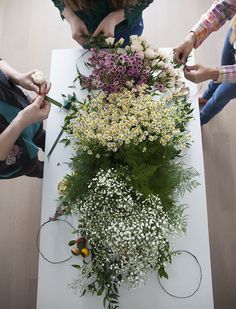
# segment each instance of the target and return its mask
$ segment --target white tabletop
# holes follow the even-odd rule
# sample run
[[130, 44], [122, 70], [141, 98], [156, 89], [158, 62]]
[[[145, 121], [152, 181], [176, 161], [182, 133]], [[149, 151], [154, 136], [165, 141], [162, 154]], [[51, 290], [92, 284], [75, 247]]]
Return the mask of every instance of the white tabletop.
[[[184, 299], [179, 299], [169, 296], [159, 285], [156, 274], [152, 274], [145, 287], [130, 291], [122, 288], [120, 292], [120, 309], [214, 309], [213, 301], [209, 243], [203, 160], [201, 136], [197, 98], [197, 87], [189, 82], [191, 93], [190, 98], [193, 104], [195, 120], [191, 122], [190, 127], [194, 142], [192, 148], [186, 153], [185, 162], [196, 169], [200, 174], [199, 181], [201, 185], [191, 193], [185, 195], [182, 202], [190, 205], [186, 212], [188, 219], [188, 226], [186, 235], [174, 241], [176, 250], [188, 250], [197, 257], [202, 269], [202, 280], [200, 288], [194, 296]], [[94, 296], [84, 296], [74, 295], [67, 284], [77, 277], [78, 271], [69, 265], [78, 263], [79, 257], [74, 257], [66, 263], [55, 265], [49, 263], [39, 256], [39, 264], [37, 309], [69, 309], [73, 308], [86, 309], [103, 309], [102, 298]], [[71, 149], [58, 144], [50, 158], [45, 160], [41, 222], [47, 221], [49, 217], [53, 215], [57, 206], [57, 184], [69, 170], [67, 163], [71, 155]], [[76, 75], [76, 62], [78, 58], [84, 51], [80, 49], [76, 50], [54, 50], [52, 54], [51, 71], [50, 79], [52, 83], [52, 88], [49, 96], [61, 102], [61, 94], [73, 93], [74, 89], [68, 89]], [[182, 254], [174, 259], [169, 271], [169, 280], [162, 280], [163, 284], [169, 292], [176, 293], [181, 296], [191, 294], [198, 284], [200, 275], [199, 266], [189, 254]], [[44, 226], [41, 232], [41, 239], [40, 248], [47, 258], [56, 261], [62, 260], [70, 256], [70, 250], [67, 245], [68, 241], [74, 238], [68, 225], [62, 222], [53, 222]], [[59, 132], [65, 115], [65, 111], [53, 106], [47, 124], [46, 154], [49, 151]], [[76, 228], [76, 217], [72, 221]]]

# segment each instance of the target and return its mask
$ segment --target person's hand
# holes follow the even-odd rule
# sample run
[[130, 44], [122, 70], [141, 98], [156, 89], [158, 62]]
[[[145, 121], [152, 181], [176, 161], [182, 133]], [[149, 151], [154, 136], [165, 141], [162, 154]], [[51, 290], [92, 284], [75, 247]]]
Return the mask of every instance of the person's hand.
[[118, 24], [124, 20], [124, 10], [120, 9], [122, 10], [117, 10], [112, 12], [105, 17], [100, 23], [95, 31], [94, 30], [93, 36], [95, 37], [102, 33], [106, 36], [109, 37], [114, 37], [115, 28], [117, 24]]
[[51, 88], [51, 83], [49, 82], [42, 82], [44, 83], [40, 85], [40, 95], [44, 96], [48, 94]]
[[73, 18], [70, 18], [69, 22], [71, 29], [73, 39], [79, 43], [80, 45], [84, 45], [86, 42], [86, 36], [90, 35], [89, 34], [87, 27], [85, 24], [78, 16], [74, 15]]
[[184, 74], [187, 79], [195, 83], [200, 83], [207, 80], [211, 79], [212, 80], [217, 80], [219, 77], [219, 70], [216, 68], [205, 67], [201, 65], [197, 64], [197, 65], [190, 66], [186, 66], [184, 69]]
[[18, 85], [27, 90], [33, 91], [38, 94], [40, 93], [40, 87], [34, 82], [32, 77], [30, 76], [35, 72], [33, 71], [29, 71], [31, 72], [23, 73], [18, 73], [17, 71], [17, 75], [14, 76], [14, 78], [12, 78], [15, 84]]
[[174, 57], [179, 63], [184, 64], [186, 63], [187, 59], [193, 48], [196, 40], [196, 35], [194, 32], [190, 32], [186, 37], [183, 43], [181, 43], [178, 47], [174, 48]]
[[46, 101], [44, 96], [40, 95], [36, 97], [36, 98], [33, 102], [18, 114], [18, 121], [20, 122], [22, 129], [23, 129], [32, 124], [36, 122], [41, 122], [46, 119], [47, 119], [50, 111], [51, 105], [51, 104]]

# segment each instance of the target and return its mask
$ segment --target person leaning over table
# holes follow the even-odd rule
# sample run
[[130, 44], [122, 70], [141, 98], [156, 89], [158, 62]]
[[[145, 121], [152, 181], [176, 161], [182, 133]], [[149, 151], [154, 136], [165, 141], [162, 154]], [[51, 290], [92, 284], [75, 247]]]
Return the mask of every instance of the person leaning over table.
[[[231, 27], [226, 38], [222, 56], [222, 64], [224, 65], [219, 68], [208, 68], [201, 65], [190, 66], [186, 66], [184, 70], [186, 78], [194, 82], [201, 82], [205, 80], [211, 79], [215, 80], [209, 86], [205, 93], [199, 100], [200, 104], [204, 103], [206, 105], [201, 109], [200, 114], [201, 125], [205, 124], [224, 108], [223, 107], [236, 95], [236, 85], [224, 84], [220, 85], [220, 83], [231, 82], [232, 80], [232, 76], [236, 75], [236, 66], [232, 66], [235, 62], [233, 44], [230, 40], [232, 41], [235, 34], [234, 25], [232, 31]], [[183, 43], [181, 43], [178, 47], [174, 49], [175, 57], [180, 63], [185, 64], [189, 55], [194, 47], [198, 48], [205, 39], [214, 31], [216, 31], [222, 27], [227, 20], [232, 19], [236, 12], [236, 0], [221, 0], [219, 1], [215, 1], [211, 7], [201, 18], [186, 37]]]
[[84, 45], [86, 42], [85, 36], [91, 34], [95, 37], [101, 33], [108, 37], [114, 37], [117, 41], [121, 38], [125, 39], [123, 46], [127, 45], [129, 42], [129, 37], [132, 35], [141, 35], [144, 27], [143, 25], [142, 12], [146, 8], [154, 1], [152, 0], [91, 0], [52, 0], [54, 4], [60, 11], [62, 18], [67, 20], [70, 25], [73, 39], [75, 39], [80, 45]]
[[[19, 73], [7, 64], [4, 60], [0, 59], [0, 179], [7, 179], [14, 178], [25, 175], [27, 176], [41, 178], [43, 177], [43, 162], [39, 161], [38, 156], [39, 147], [44, 151], [45, 143], [45, 132], [42, 126], [42, 121], [47, 118], [50, 110], [50, 104], [44, 100], [45, 94], [47, 94], [50, 88], [50, 84], [43, 83], [40, 88], [35, 84], [31, 76], [33, 72], [25, 73]], [[17, 85], [28, 90], [35, 91], [38, 96], [32, 101]]]

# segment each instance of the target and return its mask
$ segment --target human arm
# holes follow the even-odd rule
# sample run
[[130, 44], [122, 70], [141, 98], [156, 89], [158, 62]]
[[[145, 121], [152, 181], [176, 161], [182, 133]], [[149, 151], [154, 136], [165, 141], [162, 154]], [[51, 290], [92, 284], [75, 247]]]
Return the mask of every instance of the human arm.
[[205, 39], [214, 31], [216, 31], [223, 26], [226, 21], [230, 19], [235, 15], [236, 11], [236, 0], [220, 0], [214, 2], [210, 9], [202, 16], [197, 24], [193, 27], [191, 31], [180, 45], [174, 49], [175, 57], [179, 63], [185, 63], [189, 55], [193, 48], [198, 48]]
[[101, 33], [108, 37], [114, 37], [114, 34], [116, 25], [117, 25], [125, 19], [125, 16], [124, 9], [120, 9], [112, 12], [105, 17], [100, 23], [93, 34], [95, 37]]
[[149, 6], [149, 4], [153, 2], [153, 0], [145, 0], [143, 1], [138, 1], [137, 4], [131, 6], [126, 5], [123, 9], [119, 9], [112, 12], [105, 17], [98, 26], [94, 33], [93, 32], [93, 36], [97, 36], [99, 33], [103, 33], [105, 36], [110, 37], [114, 37], [115, 27], [120, 23], [126, 19], [127, 27], [130, 27], [130, 25], [133, 25], [134, 21], [138, 20], [140, 17], [144, 9]]
[[71, 28], [71, 31], [73, 39], [79, 43], [81, 45], [85, 44], [86, 41], [84, 37], [85, 36], [89, 35], [89, 33], [87, 27], [81, 18], [79, 18], [69, 6], [65, 6], [63, 12], [63, 14], [65, 18], [68, 22]]
[[222, 83], [226, 82], [231, 83], [236, 83], [236, 65], [229, 65], [221, 66], [217, 68], [211, 67], [205, 67], [201, 65], [195, 65], [193, 66], [186, 66], [184, 70], [185, 77], [191, 81], [195, 83], [199, 83], [208, 80], [212, 80], [217, 83]]
[[86, 43], [84, 36], [87, 36], [89, 33], [86, 25], [81, 18], [78, 17], [73, 10], [73, 9], [67, 5], [66, 6], [62, 0], [52, 0], [55, 6], [59, 9], [62, 19], [66, 19], [70, 26], [72, 35], [72, 38], [76, 41], [81, 45], [82, 45]]
[[195, 83], [200, 83], [207, 80], [218, 80], [219, 76], [219, 70], [218, 68], [210, 67], [205, 67], [201, 65], [197, 64], [197, 65], [190, 66], [186, 66], [184, 69], [184, 74], [187, 79]]
[[20, 111], [14, 119], [8, 126], [0, 135], [0, 161], [4, 161], [7, 157], [12, 148], [24, 129], [30, 125], [36, 122], [40, 122], [47, 118], [50, 110], [50, 104], [46, 101], [44, 101], [44, 96], [39, 95], [29, 106], [27, 106], [24, 110]]
[[35, 72], [35, 70], [29, 71], [31, 72], [23, 73], [19, 72], [13, 68], [5, 61], [0, 59], [0, 70], [2, 70], [9, 79], [15, 84], [20, 86], [25, 89], [36, 92], [38, 94], [46, 94], [42, 92], [42, 89], [45, 89], [45, 87], [39, 87], [34, 81], [31, 75]]

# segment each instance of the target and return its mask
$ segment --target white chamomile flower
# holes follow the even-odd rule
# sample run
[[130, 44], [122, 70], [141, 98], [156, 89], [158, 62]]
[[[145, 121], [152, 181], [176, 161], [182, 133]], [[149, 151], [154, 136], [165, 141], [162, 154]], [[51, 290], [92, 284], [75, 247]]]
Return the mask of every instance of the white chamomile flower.
[[31, 78], [32, 78], [35, 84], [40, 85], [42, 85], [45, 81], [46, 83], [46, 76], [42, 71], [36, 70], [35, 71], [32, 75], [31, 73]]

